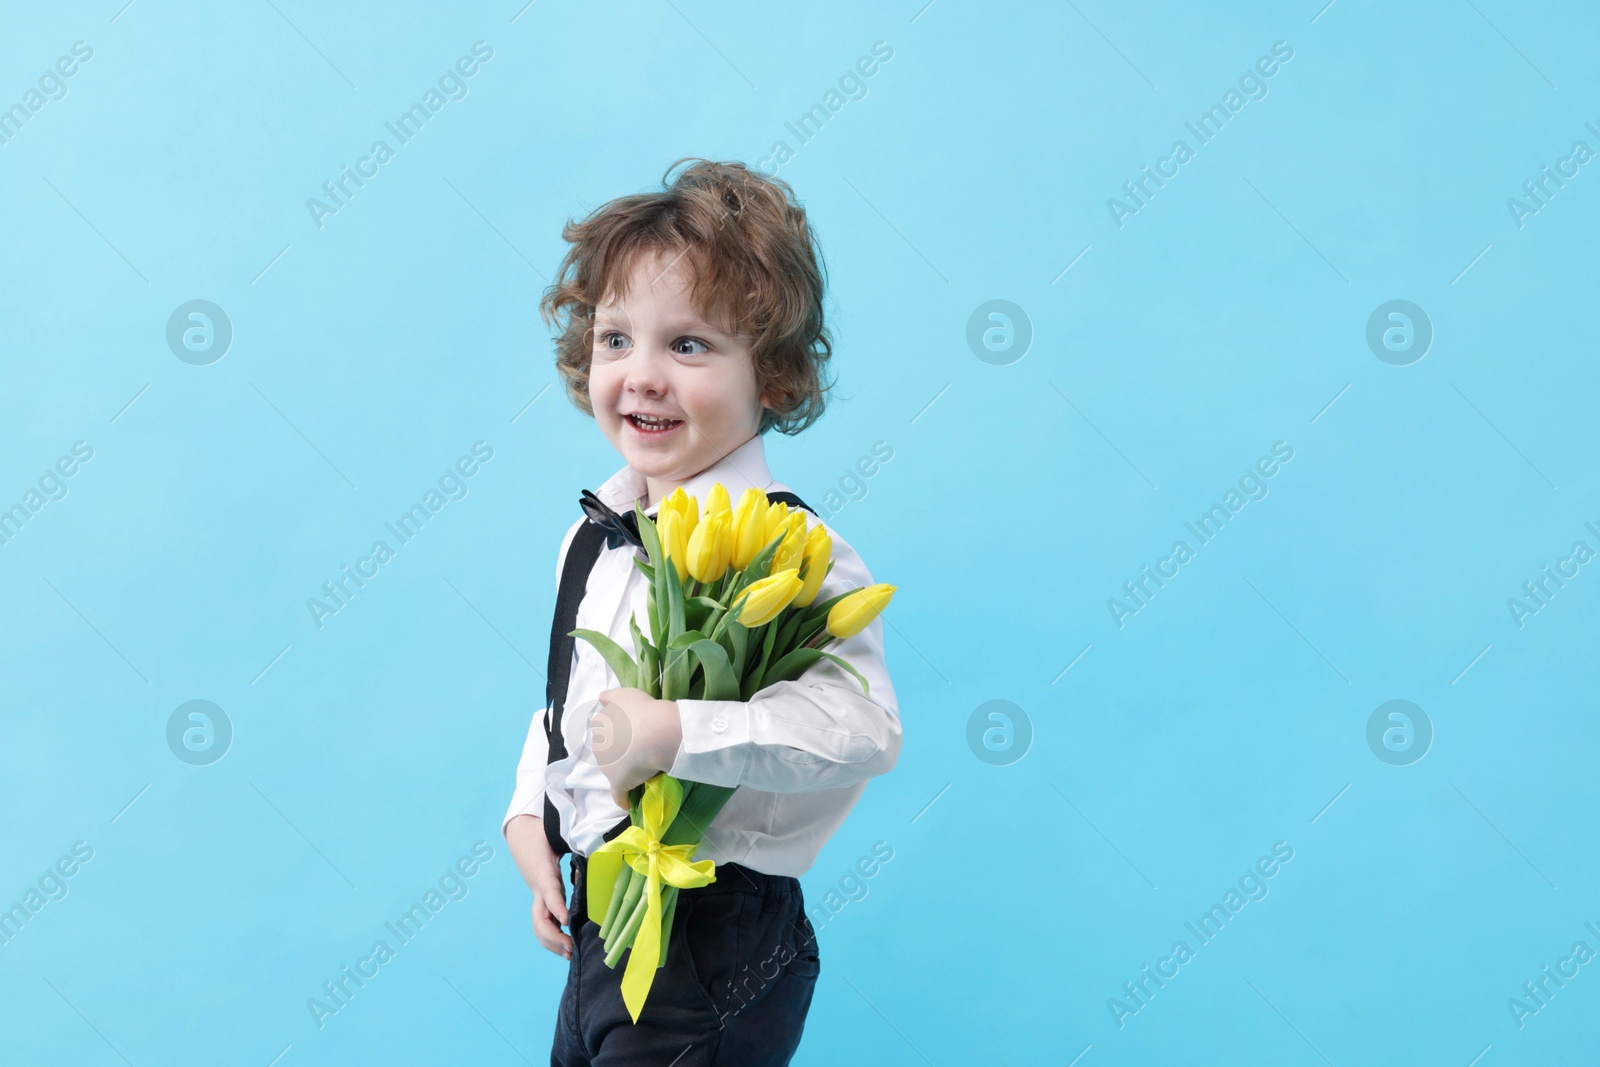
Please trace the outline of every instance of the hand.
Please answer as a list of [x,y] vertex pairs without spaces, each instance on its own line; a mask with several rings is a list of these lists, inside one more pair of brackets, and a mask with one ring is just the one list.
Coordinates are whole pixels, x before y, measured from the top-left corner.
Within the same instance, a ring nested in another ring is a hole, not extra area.
[[621,808],[629,809],[628,792],[657,773],[670,768],[682,743],[682,729],[678,706],[675,701],[657,699],[638,688],[613,688],[599,694],[602,721],[594,736],[596,759],[611,785],[614,802]]
[[552,953],[571,960],[574,940],[561,930],[561,926],[570,922],[559,860],[550,847],[542,820],[532,815],[519,815],[506,826],[506,839],[514,860],[534,894],[532,909],[532,924],[537,940]]

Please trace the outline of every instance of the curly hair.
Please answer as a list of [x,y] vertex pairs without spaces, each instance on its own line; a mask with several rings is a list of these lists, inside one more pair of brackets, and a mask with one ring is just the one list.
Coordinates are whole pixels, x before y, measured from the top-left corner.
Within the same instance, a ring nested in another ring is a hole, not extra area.
[[[567,220],[561,235],[570,246],[551,285],[544,292],[538,307],[547,326],[561,326],[555,344],[557,368],[570,400],[587,415],[594,416],[588,389],[596,305],[621,290],[637,256],[658,251],[670,258],[685,257],[691,265],[691,298],[700,314],[749,340],[759,389],[768,392],[774,406],[761,412],[760,434],[774,428],[787,435],[798,434],[822,416],[830,384],[823,381],[824,366],[832,355],[832,338],[822,318],[826,273],[810,225],[789,184],[735,163],[685,157],[668,166],[661,191],[620,197],[601,205],[581,221]],[[673,171],[685,162],[691,164],[674,178]]]

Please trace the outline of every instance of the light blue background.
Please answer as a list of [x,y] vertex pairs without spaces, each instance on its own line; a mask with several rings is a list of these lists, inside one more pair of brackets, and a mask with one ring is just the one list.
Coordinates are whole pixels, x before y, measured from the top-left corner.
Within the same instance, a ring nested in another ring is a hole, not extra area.
[[[905,746],[801,881],[813,907],[881,840],[895,855],[820,932],[823,968],[797,1064],[1546,1064],[1594,1050],[1600,964],[1591,962],[1519,1030],[1506,1002],[1600,923],[1594,562],[1519,629],[1505,602],[1598,525],[1593,304],[1600,163],[1592,162],[1519,229],[1505,202],[1599,123],[1594,14],[1576,3],[960,4],[500,3],[460,9],[109,1],[8,9],[0,39],[0,107],[16,102],[79,39],[95,54],[0,151],[5,230],[0,506],[11,506],[79,439],[95,454],[0,552],[6,639],[0,646],[0,905],[10,905],[79,840],[95,855],[0,953],[0,1021],[7,1063],[545,1063],[566,964],[538,947],[499,824],[530,715],[540,704],[558,538],[619,458],[562,395],[535,302],[563,252],[560,224],[613,197],[652,188],[681,155],[761,162],[781,138],[796,152],[780,171],[809,210],[829,267],[838,389],[826,419],[798,438],[768,437],[771,468],[810,502],[856,485],[832,521],[898,594],[885,628]],[[304,606],[478,440],[495,454],[423,531],[320,631]],[[494,858],[321,1030],[305,1004],[480,839]],[[320,230],[305,204],[480,39],[494,58]],[[1123,628],[1106,605],[1279,440],[1294,459]],[[1295,857],[1121,1029],[1106,1002],[1175,942],[1276,841]],[[221,762],[190,767],[167,748],[167,717],[193,698],[225,708],[236,734]],[[1367,717],[1391,698],[1423,707],[1437,734],[1423,760],[1394,767],[1367,748]],[[1367,317],[1392,298],[1420,304],[1436,334],[1420,362],[1392,367],[1366,347]],[[224,359],[193,367],[166,347],[167,317],[192,298],[218,303],[236,332]],[[1024,759],[993,767],[967,747],[968,718],[991,699],[1018,704],[1035,733]],[[968,317],[995,298],[1016,302],[1032,323],[1032,347],[996,366],[967,347]],[[1209,145],[1184,129],[1279,40],[1295,53]],[[807,145],[785,130],[878,40],[894,54]],[[1196,156],[1120,229],[1105,202],[1181,137]],[[857,485],[849,471],[882,440],[894,457]]]

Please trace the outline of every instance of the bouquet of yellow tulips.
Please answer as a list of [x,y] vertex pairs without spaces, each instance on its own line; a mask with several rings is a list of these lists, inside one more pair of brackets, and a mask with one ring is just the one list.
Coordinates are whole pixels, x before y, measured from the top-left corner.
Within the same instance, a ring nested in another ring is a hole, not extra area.
[[[580,628],[571,634],[594,644],[624,688],[638,688],[658,699],[748,700],[769,685],[796,679],[824,657],[842,666],[867,688],[867,681],[845,660],[824,650],[826,643],[858,635],[886,607],[896,587],[879,583],[813,603],[831,565],[832,538],[821,524],[808,525],[806,511],[770,503],[762,489],[747,488],[735,510],[723,485],[717,482],[707,496],[703,516],[698,501],[679,487],[662,502],[654,521],[635,504],[635,517],[648,562],[633,561],[650,580],[647,596],[648,640],[632,617],[633,656],[602,632]],[[630,792],[630,827],[590,855],[587,870],[587,914],[599,917],[606,965],[614,968],[625,950],[632,949],[621,987],[632,1020],[637,1021],[657,968],[665,964],[678,891],[714,881],[714,862],[691,859],[707,828],[735,788],[681,781],[661,772]]]

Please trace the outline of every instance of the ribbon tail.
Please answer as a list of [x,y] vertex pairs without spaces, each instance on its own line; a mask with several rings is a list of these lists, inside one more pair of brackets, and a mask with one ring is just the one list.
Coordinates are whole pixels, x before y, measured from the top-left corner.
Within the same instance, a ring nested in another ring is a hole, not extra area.
[[624,860],[622,853],[618,850],[596,850],[588,859],[586,875],[586,913],[600,923],[608,911],[615,881],[620,873]]
[[632,1021],[637,1022],[654,979],[660,957],[661,915],[660,888],[661,882],[659,868],[652,862],[646,885],[647,903],[645,915],[629,950],[630,955],[621,985],[621,992]]

